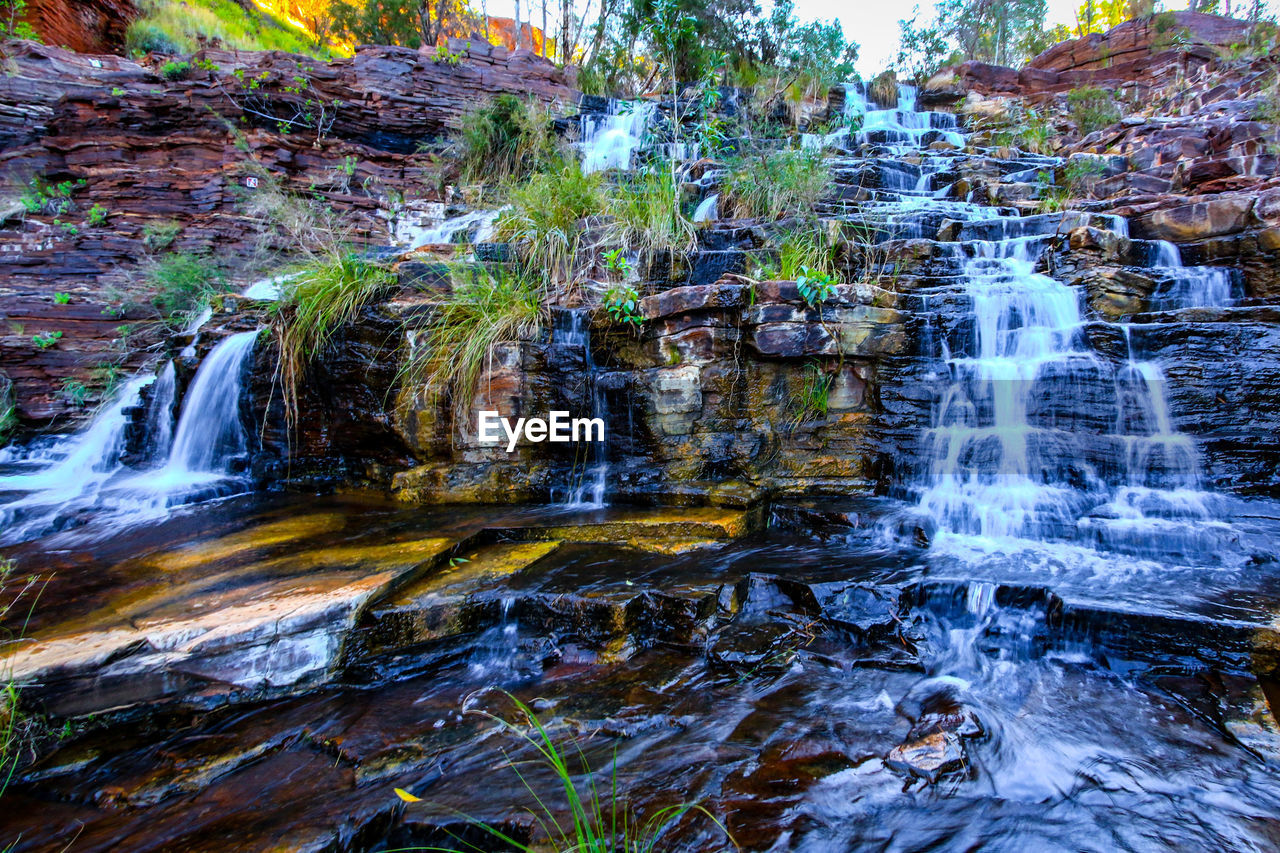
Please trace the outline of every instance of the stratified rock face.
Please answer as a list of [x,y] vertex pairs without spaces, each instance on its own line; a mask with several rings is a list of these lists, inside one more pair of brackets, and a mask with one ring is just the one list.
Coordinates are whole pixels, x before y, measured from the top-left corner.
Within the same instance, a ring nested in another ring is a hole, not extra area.
[[1097,70],[1122,66],[1133,60],[1145,60],[1154,51],[1168,47],[1170,38],[1177,32],[1189,43],[1224,46],[1240,43],[1246,40],[1251,26],[1247,22],[1217,15],[1178,11],[1126,21],[1104,33],[1090,33],[1085,37],[1056,44],[1030,60],[1025,68],[1059,73],[1080,70]]
[[[287,190],[322,195],[358,243],[386,245],[397,204],[440,202],[443,183],[438,159],[417,149],[439,137],[468,110],[498,92],[528,93],[546,102],[573,102],[572,77],[536,56],[485,46],[460,65],[437,63],[408,48],[364,47],[354,57],[327,63],[279,53],[204,52],[188,79],[168,82],[153,69],[115,56],[88,56],[41,44],[15,43],[9,48],[9,71],[0,78],[0,171],[22,185],[37,176],[50,183],[72,182],[71,209],[59,215],[3,211],[0,240],[0,357],[14,382],[19,418],[28,426],[70,425],[88,413],[59,391],[68,381],[98,387],[103,369],[135,370],[145,355],[118,343],[120,325],[137,326],[158,317],[146,297],[145,270],[167,252],[208,253],[238,282],[257,276],[272,253],[294,248],[287,235],[276,235],[250,207],[266,186],[257,175],[269,175]],[[312,127],[285,134],[274,116],[287,117],[307,97],[322,99],[332,112],[332,125],[321,135]],[[305,93],[274,92],[269,100],[248,98],[235,75],[288,80],[301,73],[311,82]],[[151,229],[171,223],[178,227],[171,245],[161,247],[145,239]],[[62,332],[53,347],[33,346],[33,335]],[[95,205],[106,217],[97,225],[86,218]],[[54,299],[59,292],[71,296],[67,305]]]
[[126,31],[129,25],[138,15],[138,10],[133,0],[28,0],[26,17],[45,43],[61,46],[78,52],[97,54],[123,52]]

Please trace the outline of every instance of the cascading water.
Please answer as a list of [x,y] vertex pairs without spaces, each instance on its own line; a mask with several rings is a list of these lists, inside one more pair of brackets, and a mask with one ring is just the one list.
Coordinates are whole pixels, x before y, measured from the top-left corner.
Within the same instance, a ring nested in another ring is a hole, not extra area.
[[1238,297],[1238,288],[1231,270],[1212,267],[1183,267],[1178,249],[1172,244],[1165,241],[1156,241],[1156,257],[1153,267],[1166,277],[1148,299],[1149,309],[1155,311],[1168,311],[1191,307],[1225,307],[1234,303]]
[[140,476],[148,487],[168,495],[226,477],[230,472],[230,462],[248,452],[248,439],[241,420],[240,407],[242,376],[258,334],[256,330],[233,334],[218,344],[202,362],[185,396],[170,452],[164,466],[155,472]]
[[[591,351],[589,319],[585,311],[571,310],[559,314],[552,337],[557,345],[581,350],[583,369],[592,406],[591,417],[607,421],[602,390],[597,381],[596,370]],[[605,498],[608,472],[607,445],[605,441],[589,442],[591,460],[589,464],[574,466],[570,482],[560,498],[560,504],[572,508],[599,508],[606,505]],[[605,435],[607,441],[608,432],[606,428]],[[553,501],[558,497],[553,493]]]
[[694,213],[692,221],[695,223],[714,221],[718,219],[718,204],[719,194],[715,193],[710,195],[699,204]]
[[[258,332],[254,331],[233,334],[218,344],[201,364],[187,392],[176,428],[171,424],[176,381],[172,361],[156,376],[147,373],[130,379],[84,430],[54,442],[33,448],[17,464],[37,470],[0,477],[0,493],[14,496],[10,501],[0,497],[1,543],[19,542],[89,520],[100,522],[105,530],[160,516],[172,505],[210,496],[213,486],[221,493],[238,482],[231,475],[231,463],[248,451],[248,439],[240,420],[241,379]],[[154,384],[146,415],[147,431],[151,439],[146,460],[134,469],[123,464],[128,428],[148,383]],[[161,467],[145,471],[147,464]]]
[[649,127],[656,113],[657,104],[646,101],[626,101],[610,100],[607,113],[600,115],[586,115],[582,116],[579,147],[582,153],[582,170],[587,173],[611,170],[627,170],[631,168],[634,153],[643,143]]

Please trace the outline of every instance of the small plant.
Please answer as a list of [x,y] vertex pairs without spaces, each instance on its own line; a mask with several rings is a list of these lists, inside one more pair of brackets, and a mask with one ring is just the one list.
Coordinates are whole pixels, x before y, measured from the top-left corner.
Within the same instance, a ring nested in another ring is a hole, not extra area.
[[112,96],[117,98],[124,97],[127,93],[125,89],[121,87],[113,87],[112,92]]
[[438,64],[443,64],[455,67],[461,63],[461,61],[467,57],[467,51],[452,52],[445,45],[437,46],[434,62]]
[[603,306],[614,322],[630,326],[634,329],[638,329],[643,323],[644,319],[639,310],[639,294],[635,288],[628,285],[616,285],[607,289],[602,302]]
[[1081,197],[1085,194],[1092,179],[1104,173],[1106,167],[1100,160],[1090,157],[1079,156],[1071,159],[1063,170],[1061,184],[1057,181],[1053,171],[1043,170],[1037,173],[1037,192],[1040,200],[1039,209],[1043,212],[1057,212],[1067,208],[1072,200]]
[[74,207],[72,196],[76,190],[85,186],[87,182],[83,179],[50,183],[39,176],[33,178],[19,200],[29,214],[44,214],[57,217],[71,211]]
[[62,392],[72,404],[78,407],[83,407],[89,396],[89,390],[85,384],[77,380],[68,379],[63,381],[62,386]]
[[395,276],[385,267],[335,248],[333,254],[319,257],[289,281],[283,297],[276,305],[275,325],[280,347],[280,378],[282,382],[288,420],[293,424],[297,411],[297,397],[306,367],[328,344],[337,329],[354,318],[375,295],[395,283]]
[[79,232],[79,228],[71,222],[64,222],[56,218],[52,224],[59,226],[63,231],[65,235],[72,237],[77,236]]
[[625,278],[630,274],[631,268],[630,262],[625,256],[622,248],[617,248],[603,253],[602,257],[609,271],[618,273]]
[[776,249],[776,258],[759,265],[755,276],[762,280],[779,280],[784,281],[797,280],[808,272],[835,276],[835,248],[823,230],[814,226],[792,229],[783,234]]
[[800,296],[805,303],[814,307],[820,305],[835,295],[835,280],[833,275],[807,267],[803,267],[796,279],[797,286]]
[[[599,785],[596,778],[602,774],[591,769],[581,746],[574,744],[578,762],[572,762],[570,750],[556,743],[549,729],[526,704],[510,694],[505,694],[515,708],[519,722],[511,722],[488,711],[468,709],[468,713],[479,714],[518,736],[524,746],[533,748],[538,760],[553,771],[563,794],[568,814],[567,822],[530,786],[515,760],[508,756],[508,763],[543,813],[534,812],[537,824],[547,837],[525,845],[495,827],[480,821],[472,822],[494,838],[496,843],[526,853],[551,849],[581,853],[651,853],[659,849],[659,841],[667,829],[691,812],[702,815],[723,832],[731,846],[738,847],[726,829],[705,807],[691,803],[682,803],[655,809],[644,818],[620,797],[616,749],[614,755],[611,777]],[[402,789],[394,789],[395,796],[407,804],[419,803],[422,799]],[[578,782],[575,777],[587,776],[585,782]]]
[[63,336],[63,332],[59,331],[46,331],[32,335],[32,342],[38,349],[42,350],[55,346]]
[[25,39],[39,42],[40,38],[34,28],[25,20],[27,13],[27,3],[23,0],[0,0],[0,41],[11,39]]
[[86,215],[86,224],[93,227],[99,227],[105,225],[108,217],[108,209],[99,204],[95,203],[90,209]]
[[602,213],[606,203],[599,174],[584,174],[575,157],[557,161],[545,171],[534,173],[524,182],[511,188],[508,198],[511,207],[499,216],[496,227],[500,239],[516,243],[527,268],[546,271],[553,284],[568,284],[573,278],[573,271],[577,267],[582,240],[582,221]]
[[181,226],[177,221],[170,220],[156,223],[147,223],[142,230],[144,247],[152,251],[163,251],[171,246],[181,231]]
[[186,79],[190,74],[192,66],[188,61],[169,60],[161,65],[159,71],[160,76],[169,81],[176,81]]
[[1109,91],[1094,86],[1071,90],[1067,96],[1068,112],[1081,134],[1085,136],[1114,124],[1121,119],[1120,108]]
[[53,297],[55,304],[64,305],[69,303],[71,299],[70,293],[60,292],[56,292]]
[[814,362],[805,365],[799,390],[792,396],[791,405],[793,413],[789,426],[793,430],[804,422],[827,417],[828,412],[829,394],[834,378]]

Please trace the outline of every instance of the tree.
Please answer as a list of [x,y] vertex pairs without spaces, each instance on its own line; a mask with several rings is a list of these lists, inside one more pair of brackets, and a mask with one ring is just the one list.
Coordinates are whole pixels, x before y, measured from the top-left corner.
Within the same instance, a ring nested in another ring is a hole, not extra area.
[[434,46],[447,36],[467,36],[477,22],[477,17],[465,0],[416,0],[408,3],[391,0],[334,0],[332,7],[334,32],[356,43],[386,44],[413,47],[424,45]]
[[938,26],[940,33],[956,45],[963,59],[974,59],[1001,65],[1016,65],[1028,58],[1028,50],[1044,38],[1047,0],[941,0],[938,5]]
[[923,83],[947,65],[952,58],[952,52],[936,21],[929,24],[920,24],[920,8],[915,6],[911,18],[899,20],[899,48],[896,59],[896,67],[899,75],[916,83]]

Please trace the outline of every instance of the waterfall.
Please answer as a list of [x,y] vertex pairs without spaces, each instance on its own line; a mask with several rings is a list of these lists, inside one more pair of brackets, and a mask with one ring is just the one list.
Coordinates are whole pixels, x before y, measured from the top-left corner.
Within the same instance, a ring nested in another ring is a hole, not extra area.
[[101,490],[123,468],[120,461],[125,449],[125,432],[130,420],[130,412],[139,405],[142,388],[156,378],[148,373],[131,378],[82,431],[32,449],[22,461],[37,468],[32,472],[0,477],[0,493],[12,493],[15,497],[0,504],[0,543],[8,544],[28,539],[60,526],[60,520],[93,507]]
[[715,193],[710,195],[699,204],[694,213],[692,221],[695,223],[714,221],[719,218],[718,209],[718,202],[719,194]]
[[242,375],[258,334],[255,330],[230,335],[219,343],[203,360],[185,396],[168,460],[161,470],[145,477],[152,487],[169,491],[223,477],[228,473],[230,460],[247,453],[248,442],[240,414]]
[[1235,303],[1238,289],[1231,269],[1211,267],[1184,267],[1177,247],[1166,241],[1155,241],[1156,258],[1152,266],[1166,277],[1147,300],[1151,311],[1169,311],[1192,307],[1225,307]]
[[584,115],[581,120],[581,132],[579,146],[582,153],[582,170],[587,173],[609,170],[629,170],[632,166],[633,153],[643,144],[649,127],[657,111],[657,105],[647,101],[625,101],[611,100],[606,115]]
[[[211,484],[226,492],[232,461],[248,452],[248,439],[240,420],[241,379],[258,332],[233,334],[218,344],[202,362],[186,394],[176,428],[171,421],[177,382],[172,361],[156,376],[148,373],[132,377],[82,431],[50,443],[35,446],[17,464],[37,470],[0,477],[0,544],[22,541],[93,520],[108,530],[163,516],[172,505],[210,496]],[[129,425],[142,400],[142,388],[154,382],[145,416],[150,443],[148,456],[140,470],[132,470],[123,463]],[[159,464],[159,468],[145,471],[145,465]]]
[[151,445],[152,458],[159,461],[167,460],[171,451],[174,425],[173,413],[176,393],[176,372],[173,361],[168,361],[153,384],[147,415],[147,435]]
[[[596,376],[596,370],[591,351],[589,319],[585,311],[569,310],[558,316],[552,339],[560,346],[581,348],[584,370],[592,405],[591,417],[607,421],[604,398]],[[606,505],[605,498],[608,472],[607,449],[608,429],[605,433],[606,441],[589,442],[592,463],[584,469],[575,466],[571,480],[563,494],[561,505],[572,508],[599,508]]]
[[497,219],[509,206],[491,210],[477,210],[449,218],[429,226],[408,222],[403,223],[397,230],[396,236],[399,243],[409,248],[417,248],[422,246],[461,243],[471,244],[490,241],[494,234]]

